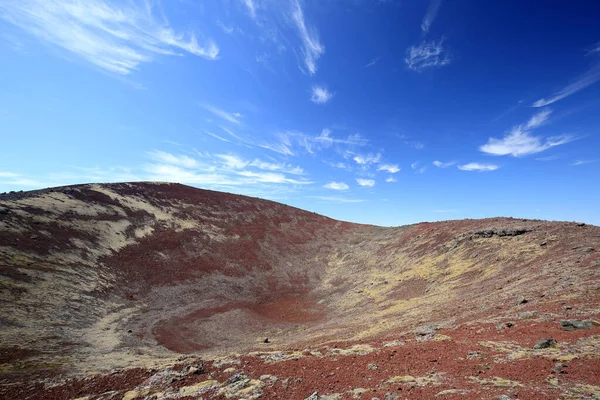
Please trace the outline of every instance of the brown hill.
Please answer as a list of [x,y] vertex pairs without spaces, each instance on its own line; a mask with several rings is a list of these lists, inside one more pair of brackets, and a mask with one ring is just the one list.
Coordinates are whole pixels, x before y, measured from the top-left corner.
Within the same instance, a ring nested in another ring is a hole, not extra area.
[[[342,222],[270,201],[170,184],[126,183],[73,186],[0,195],[0,366],[3,380],[0,396],[30,398],[160,398],[267,398],[304,399],[317,390],[323,398],[464,398],[491,398],[503,394],[525,398],[600,396],[600,329],[594,319],[600,315],[600,228],[583,224],[502,218],[424,223],[392,229]],[[112,374],[65,381],[65,377],[111,370]],[[548,347],[532,350],[538,339],[553,338]],[[575,328],[559,323],[562,319],[574,320]],[[194,373],[185,372],[191,363],[200,369]]]

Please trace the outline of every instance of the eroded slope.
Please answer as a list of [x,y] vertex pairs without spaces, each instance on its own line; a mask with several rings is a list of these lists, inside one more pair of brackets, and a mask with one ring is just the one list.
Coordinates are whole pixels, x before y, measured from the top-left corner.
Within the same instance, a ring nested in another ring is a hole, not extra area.
[[600,228],[581,224],[508,219],[469,220],[419,224],[392,229],[344,223],[272,202],[172,184],[134,183],[76,186],[0,196],[0,338],[3,370],[14,371],[64,368],[91,371],[123,366],[164,363],[181,353],[198,353],[210,356],[238,352],[290,350],[348,340],[371,340],[388,335],[403,335],[426,323],[446,330],[474,324],[494,324],[523,315],[532,319],[553,317],[540,311],[560,308],[564,302],[581,303],[580,316],[596,315],[600,281]]

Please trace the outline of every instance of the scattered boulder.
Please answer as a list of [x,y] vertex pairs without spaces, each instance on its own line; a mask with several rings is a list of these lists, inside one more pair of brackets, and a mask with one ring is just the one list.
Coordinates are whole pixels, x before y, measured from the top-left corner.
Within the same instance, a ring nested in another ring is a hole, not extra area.
[[557,343],[553,338],[543,338],[545,339],[541,339],[534,345],[533,349],[544,349],[552,347],[558,344]]
[[8,209],[0,208],[0,215],[5,215],[9,214],[10,211]]
[[586,225],[586,224],[582,222],[579,222],[575,224],[579,227],[582,227]]
[[595,325],[593,320],[577,320],[574,319],[570,320],[561,320],[560,323],[563,329],[569,331],[585,329],[590,329]]
[[568,367],[567,365],[561,362],[559,362],[555,364],[552,370],[552,373],[557,374],[565,374],[566,372],[564,369]]
[[537,311],[526,311],[518,314],[518,318],[521,319],[532,319],[537,317]]
[[501,330],[507,328],[511,328],[516,325],[513,322],[509,321],[505,322],[504,322],[497,325],[496,328],[497,330]]
[[368,370],[373,371],[377,370],[378,369],[378,365],[374,363],[369,363],[367,367]]
[[516,227],[518,228],[497,228],[485,229],[477,231],[473,233],[472,238],[490,238],[495,235],[499,237],[512,237],[521,235],[532,231],[532,229],[526,228]]
[[516,305],[519,305],[528,303],[528,299],[527,299],[523,296],[517,296],[516,301]]
[[311,395],[304,399],[307,400],[319,400],[318,392],[313,392]]

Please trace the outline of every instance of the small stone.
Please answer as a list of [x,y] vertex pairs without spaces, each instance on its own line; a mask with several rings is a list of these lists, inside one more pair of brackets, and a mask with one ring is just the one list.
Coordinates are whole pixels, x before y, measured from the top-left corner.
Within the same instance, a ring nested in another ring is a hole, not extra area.
[[540,339],[533,348],[534,349],[544,349],[552,347],[556,345],[558,343],[552,338],[543,338],[545,339]]
[[374,371],[378,369],[378,368],[377,364],[373,363],[369,363],[367,367],[368,370]]
[[567,372],[563,369],[569,367],[565,364],[560,362],[555,364],[552,370],[552,373],[558,374],[562,374]]
[[310,396],[304,399],[305,400],[319,400],[318,392],[313,392]]
[[262,341],[265,343],[269,343],[269,339],[267,338],[266,338]]
[[0,208],[0,215],[7,215],[9,212],[9,210],[7,209]]
[[586,224],[582,222],[579,222],[575,224],[579,227],[582,227],[586,225]]

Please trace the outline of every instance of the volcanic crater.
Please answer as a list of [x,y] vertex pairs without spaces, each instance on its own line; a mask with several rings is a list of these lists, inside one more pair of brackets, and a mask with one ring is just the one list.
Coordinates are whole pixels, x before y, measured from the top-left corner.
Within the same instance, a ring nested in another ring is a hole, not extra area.
[[270,201],[167,183],[91,184],[0,194],[0,398],[46,399],[256,399],[273,399],[520,398],[600,398],[600,227],[577,223],[501,218],[436,222],[389,228],[344,222]]

